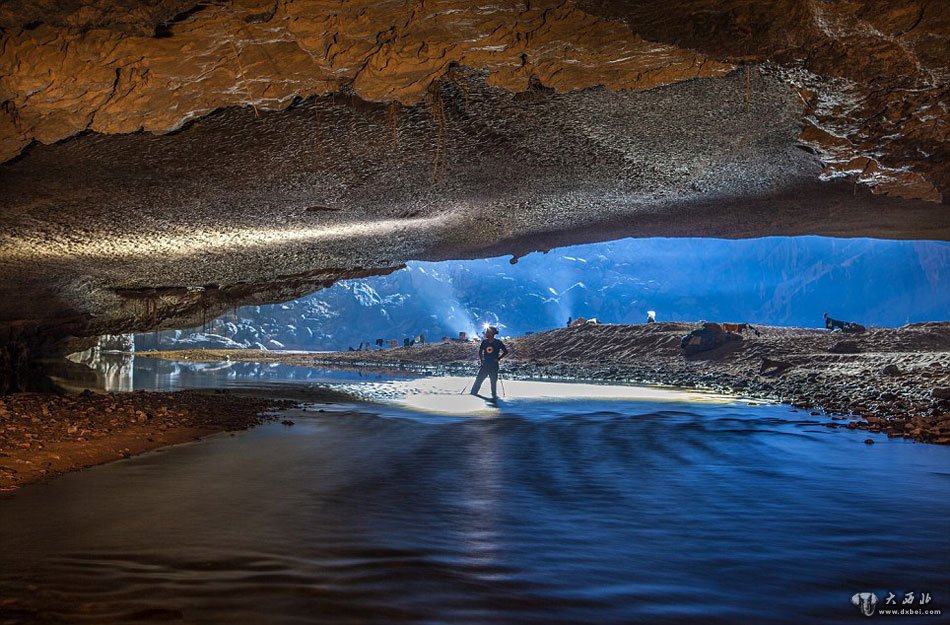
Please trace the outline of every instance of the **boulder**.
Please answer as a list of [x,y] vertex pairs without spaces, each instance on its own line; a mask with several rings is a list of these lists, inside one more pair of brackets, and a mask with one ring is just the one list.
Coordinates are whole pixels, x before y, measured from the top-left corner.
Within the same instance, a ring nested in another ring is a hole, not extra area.
[[893,364],[889,364],[882,369],[882,374],[890,376],[897,376],[902,374],[902,372],[898,366]]
[[861,352],[861,349],[856,341],[839,341],[827,350],[831,353],[840,354],[856,354]]
[[742,337],[740,334],[723,331],[722,326],[717,323],[704,323],[701,328],[693,331],[681,339],[681,348],[686,356],[711,350],[734,341],[741,341]]

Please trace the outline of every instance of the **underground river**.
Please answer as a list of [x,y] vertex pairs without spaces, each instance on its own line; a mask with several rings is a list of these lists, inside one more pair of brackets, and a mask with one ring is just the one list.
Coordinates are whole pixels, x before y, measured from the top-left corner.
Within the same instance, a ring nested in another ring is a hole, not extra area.
[[[271,383],[306,389],[314,381],[360,395],[366,402],[303,405],[281,417],[294,425],[272,422],[248,431],[218,435],[27,486],[0,499],[0,623],[117,623],[170,620],[192,623],[486,623],[632,623],[836,622],[863,619],[850,599],[856,592],[931,593],[933,608],[945,608],[950,584],[950,448],[887,438],[865,445],[866,433],[824,427],[831,419],[776,404],[755,404],[733,398],[660,389],[509,380],[498,408],[459,393],[466,381],[460,378],[388,377],[274,367],[252,369]],[[188,375],[152,376],[152,387],[221,386],[222,369],[173,362],[162,366]],[[160,365],[138,358],[142,372]]]

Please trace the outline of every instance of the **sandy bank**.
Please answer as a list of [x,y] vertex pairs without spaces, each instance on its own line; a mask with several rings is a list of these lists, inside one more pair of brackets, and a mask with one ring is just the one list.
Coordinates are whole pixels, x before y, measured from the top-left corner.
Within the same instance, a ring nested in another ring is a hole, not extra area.
[[[860,335],[813,329],[758,326],[762,336],[747,333],[744,339],[708,352],[685,358],[680,347],[680,338],[698,326],[693,323],[662,323],[642,325],[592,325],[548,331],[510,340],[511,356],[502,367],[509,377],[550,378],[668,384],[673,386],[710,389],[787,402],[802,409],[858,418],[841,427],[858,428],[926,442],[950,444],[950,322],[911,324],[900,328],[873,328]],[[220,361],[226,359],[281,363],[300,366],[319,366],[425,368],[442,372],[467,373],[475,370],[475,344],[436,344],[369,352],[345,352],[313,354],[288,354],[251,350],[194,350],[151,354],[171,359]]]
[[115,460],[160,447],[184,442],[222,431],[245,429],[266,420],[265,411],[291,403],[217,393],[211,394],[187,391],[172,393],[139,392],[98,395],[91,393],[62,397],[45,394],[15,394],[0,398],[0,491],[14,489],[24,484],[45,479],[55,475]]

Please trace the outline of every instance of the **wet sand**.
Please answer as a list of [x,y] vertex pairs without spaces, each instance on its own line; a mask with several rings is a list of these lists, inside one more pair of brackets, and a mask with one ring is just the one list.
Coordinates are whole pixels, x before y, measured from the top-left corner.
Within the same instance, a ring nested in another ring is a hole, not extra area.
[[473,379],[469,376],[422,376],[416,379],[342,385],[350,395],[366,401],[391,405],[414,412],[447,417],[466,416],[475,417],[530,413],[524,406],[542,407],[549,413],[554,405],[568,406],[580,402],[624,402],[649,403],[659,407],[675,404],[704,405],[737,405],[745,403],[759,404],[764,402],[744,402],[735,396],[694,390],[676,389],[670,387],[557,381],[525,380],[510,378],[499,383],[498,398],[490,401],[489,385],[485,384],[477,395],[471,395]]
[[[761,337],[747,332],[743,340],[685,358],[680,347],[680,339],[699,324],[678,322],[637,325],[588,325],[539,333],[507,341],[512,352],[502,367],[503,375],[527,379],[563,379],[667,385],[711,390],[789,403],[805,411],[834,414],[839,422],[828,427],[845,427],[930,443],[950,444],[950,322],[915,323],[899,328],[873,328],[857,335],[814,329],[758,326]],[[288,353],[251,350],[195,350],[151,353],[147,355],[177,360],[243,360],[303,366],[382,367],[425,370],[435,373],[472,374],[476,368],[474,343],[439,343],[368,352]]]
[[173,393],[140,392],[98,395],[88,392],[66,397],[33,393],[14,394],[0,398],[0,491],[13,490],[27,483],[41,481],[59,474],[113,461],[160,447],[186,442],[219,432],[245,429],[273,417],[266,414],[268,410],[284,407],[294,403],[215,393],[185,391]]

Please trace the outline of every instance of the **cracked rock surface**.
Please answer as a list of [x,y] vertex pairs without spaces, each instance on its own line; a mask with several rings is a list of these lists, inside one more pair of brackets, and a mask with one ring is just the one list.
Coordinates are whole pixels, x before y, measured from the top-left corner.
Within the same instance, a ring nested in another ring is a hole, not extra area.
[[802,139],[822,154],[825,178],[849,178],[879,193],[940,202],[950,184],[947,147],[950,130],[950,10],[941,0],[751,0],[683,0],[662,4],[647,0],[586,0],[580,5],[595,14],[624,21],[644,38],[697,50],[717,59],[737,63],[771,61],[783,66],[787,81],[798,89],[805,106]]
[[[522,92],[533,79],[561,92],[598,85],[617,89],[644,89],[690,78],[723,75],[733,68],[677,47],[642,40],[622,24],[593,16],[566,2],[497,2],[485,4],[459,0],[432,3],[370,0],[300,0],[272,2],[241,0],[220,5],[205,3],[156,24],[154,33],[128,33],[128,19],[109,28],[110,15],[99,2],[100,16],[87,11],[94,27],[85,29],[78,13],[68,15],[65,27],[33,22],[26,28],[12,29],[0,43],[0,101],[5,101],[6,123],[0,127],[0,161],[15,155],[32,140],[50,144],[85,130],[112,134],[138,131],[169,132],[220,107],[250,104],[258,108],[283,109],[296,98],[331,93],[348,84],[364,100],[413,104],[424,99],[431,84],[456,64],[489,71],[489,83]],[[140,24],[159,20],[158,5],[140,12]],[[16,21],[10,8],[5,22]],[[24,8],[23,16],[41,14]]]
[[817,0],[800,2],[687,0],[660,4],[637,0],[509,2],[425,1],[236,0],[218,3],[175,0],[9,0],[0,5],[0,248],[0,338],[53,344],[74,337],[195,324],[233,305],[288,299],[343,278],[390,271],[408,260],[522,253],[564,244],[628,236],[755,236],[791,234],[947,239],[950,221],[943,202],[946,174],[948,21],[938,2],[900,0],[893,3]]

